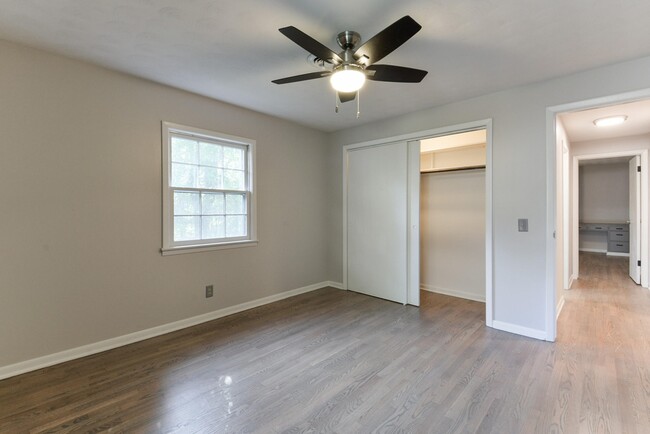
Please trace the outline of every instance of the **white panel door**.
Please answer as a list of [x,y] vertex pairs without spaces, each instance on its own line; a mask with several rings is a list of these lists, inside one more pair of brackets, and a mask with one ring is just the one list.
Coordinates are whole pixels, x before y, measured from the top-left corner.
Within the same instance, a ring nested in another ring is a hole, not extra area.
[[629,275],[635,283],[640,284],[640,267],[637,262],[641,256],[640,234],[641,206],[640,196],[641,182],[641,174],[637,169],[640,165],[640,156],[634,156],[629,163],[629,248],[630,252],[629,263]]
[[407,142],[353,149],[347,152],[347,286],[349,290],[405,304],[407,295],[407,205]]

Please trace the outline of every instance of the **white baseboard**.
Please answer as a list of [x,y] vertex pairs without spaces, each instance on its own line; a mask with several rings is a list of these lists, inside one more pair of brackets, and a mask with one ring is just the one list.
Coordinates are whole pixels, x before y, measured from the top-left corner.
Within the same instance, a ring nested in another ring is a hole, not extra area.
[[556,321],[557,321],[564,306],[565,302],[565,298],[563,297],[562,296],[558,303],[556,309]]
[[565,289],[570,289],[574,282],[575,282],[576,278],[575,274],[573,274],[570,276],[568,288]]
[[513,324],[500,321],[494,320],[492,326],[495,329],[524,336],[541,340],[546,340],[547,336],[546,332],[542,330],[533,329]]
[[172,332],[213,320],[288,298],[329,286],[335,286],[330,282],[323,282],[287,291],[204,314],[181,320],[125,335],[113,338],[48,355],[1,367],[0,368],[0,380],[50,366],[112,349]]
[[343,283],[339,282],[329,281],[327,282],[326,282],[328,286],[338,289],[343,289]]
[[430,285],[424,284],[420,284],[420,289],[430,292],[451,296],[461,298],[472,300],[474,301],[485,302],[485,295],[479,295],[463,291],[438,287]]
[[610,252],[605,249],[598,249],[584,248],[580,248],[579,251],[583,252],[600,253],[604,253],[608,256],[614,256],[629,257],[629,253],[615,252]]

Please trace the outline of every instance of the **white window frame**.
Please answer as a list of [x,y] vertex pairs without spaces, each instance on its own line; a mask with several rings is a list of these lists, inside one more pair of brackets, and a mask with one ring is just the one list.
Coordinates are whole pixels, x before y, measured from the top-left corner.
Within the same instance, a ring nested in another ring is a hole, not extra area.
[[[255,140],[230,135],[198,128],[162,121],[162,225],[162,255],[168,255],[253,246],[257,245],[257,230],[255,158]],[[173,242],[174,227],[173,195],[175,190],[192,191],[192,190],[201,191],[201,189],[185,188],[175,188],[170,185],[171,175],[171,137],[175,134],[194,137],[206,141],[224,145],[241,147],[246,150],[246,180],[247,214],[248,235],[244,237],[232,238],[217,240],[197,240]]]

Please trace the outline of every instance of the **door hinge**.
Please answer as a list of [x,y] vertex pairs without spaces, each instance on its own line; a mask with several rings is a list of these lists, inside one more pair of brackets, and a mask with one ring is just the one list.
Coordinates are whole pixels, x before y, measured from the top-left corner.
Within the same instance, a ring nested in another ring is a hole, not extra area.
[[638,266],[641,266],[641,260],[638,260],[637,263]]
[[637,166],[637,172],[641,172],[641,166]]

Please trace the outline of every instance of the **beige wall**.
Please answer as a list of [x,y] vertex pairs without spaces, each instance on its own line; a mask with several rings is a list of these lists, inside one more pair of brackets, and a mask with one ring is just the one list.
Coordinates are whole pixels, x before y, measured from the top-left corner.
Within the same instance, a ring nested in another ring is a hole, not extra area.
[[[141,330],[327,280],[328,171],[325,134],[278,119],[101,68],[0,41],[0,129],[2,136],[0,159],[0,240],[0,367],[14,363]],[[259,245],[254,247],[162,257],[159,252],[161,245],[161,120],[208,129],[257,140],[257,166]],[[214,284],[215,297],[204,299],[204,285]]]

